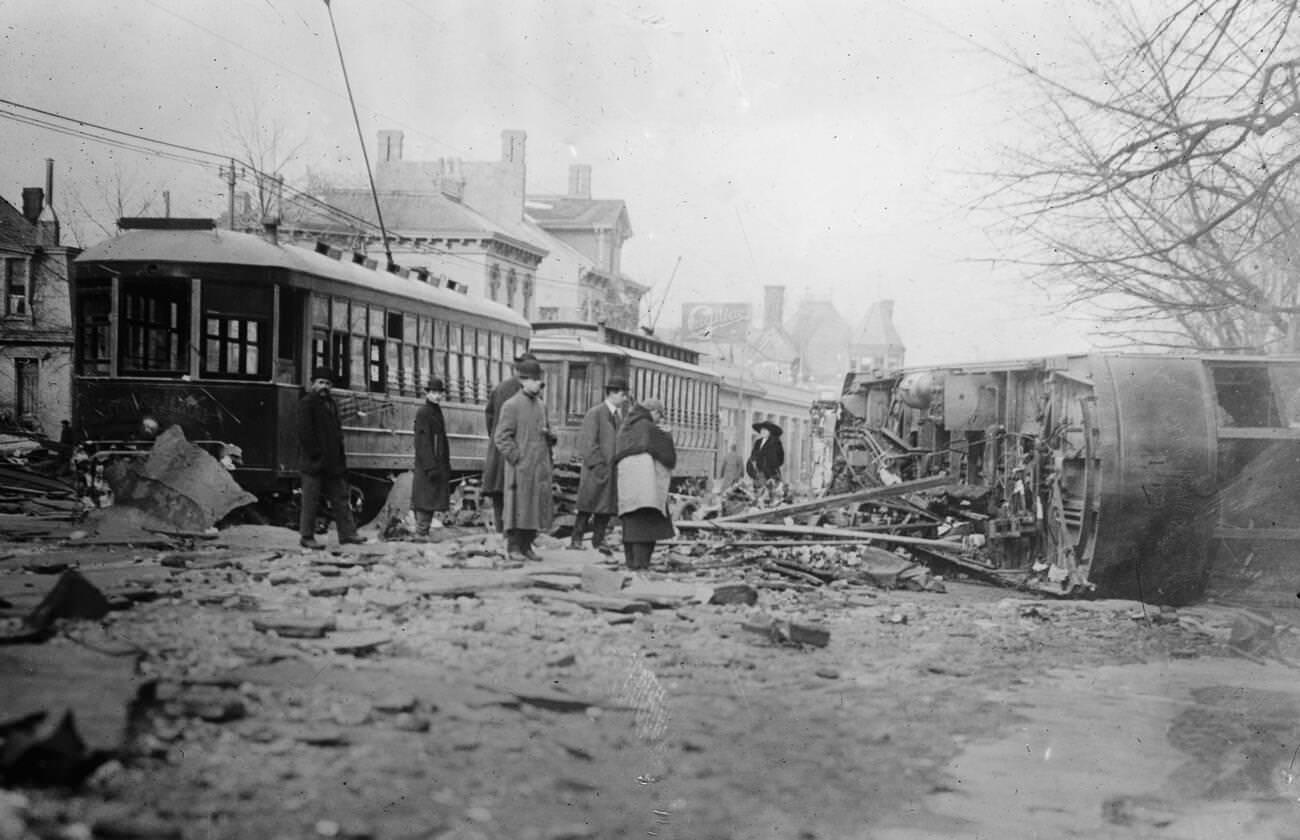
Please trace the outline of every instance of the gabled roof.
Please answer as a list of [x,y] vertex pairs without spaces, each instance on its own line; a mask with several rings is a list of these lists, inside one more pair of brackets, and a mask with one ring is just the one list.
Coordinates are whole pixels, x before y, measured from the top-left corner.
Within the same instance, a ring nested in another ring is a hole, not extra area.
[[531,195],[526,197],[525,212],[543,228],[563,230],[624,229],[628,237],[632,234],[625,201],[613,199],[597,200],[561,195]]
[[36,237],[36,227],[24,217],[21,212],[6,200],[0,197],[0,244],[30,247],[34,244]]
[[[550,246],[522,221],[514,225],[495,222],[469,207],[440,193],[422,192],[384,192],[379,196],[386,227],[390,235],[408,238],[428,238],[432,235],[442,238],[461,236],[483,238],[495,236],[506,238],[544,256]],[[377,226],[374,200],[370,192],[363,189],[330,189],[320,196],[326,203]],[[346,221],[308,204],[303,204],[301,216],[287,225],[310,226],[314,229],[348,231],[355,227]]]
[[903,347],[903,342],[892,321],[893,300],[876,301],[872,304],[857,331],[856,343],[873,346],[890,346]]

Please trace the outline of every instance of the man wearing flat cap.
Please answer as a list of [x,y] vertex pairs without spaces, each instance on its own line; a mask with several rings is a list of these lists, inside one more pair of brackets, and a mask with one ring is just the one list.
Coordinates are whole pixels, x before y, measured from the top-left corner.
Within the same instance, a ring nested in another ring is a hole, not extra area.
[[425,402],[418,411],[414,423],[415,465],[411,495],[411,508],[415,515],[417,539],[427,539],[436,514],[449,510],[449,486],[451,471],[449,448],[444,418],[439,405],[446,392],[443,380],[434,377],[426,385]]
[[542,559],[533,551],[533,543],[539,531],[551,528],[553,507],[551,444],[555,441],[549,426],[546,408],[540,397],[543,373],[541,365],[535,361],[525,361],[516,365],[515,372],[520,381],[520,391],[505,402],[496,423],[493,441],[504,462],[503,513],[508,559],[536,561]]
[[328,367],[316,367],[308,391],[300,400],[298,416],[299,466],[301,488],[300,545],[305,548],[320,549],[325,547],[315,539],[317,509],[322,495],[329,500],[338,531],[340,544],[360,544],[366,541],[358,535],[349,504],[349,489],[345,476],[347,469],[341,425],[336,405],[331,396],[334,374]]
[[582,539],[590,522],[592,530],[592,547],[604,553],[611,553],[603,543],[610,520],[617,512],[617,499],[614,472],[612,466],[618,428],[624,418],[624,408],[628,395],[628,383],[626,378],[615,376],[608,380],[605,387],[605,399],[585,413],[578,441],[578,454],[583,459],[577,497],[577,513],[569,549],[582,548]]
[[517,374],[518,365],[524,361],[538,362],[533,354],[525,352],[515,360],[516,375],[498,384],[493,390],[485,407],[485,415],[488,439],[481,482],[480,495],[492,499],[494,524],[495,530],[499,533],[503,531],[504,462],[493,441],[493,437],[500,411],[505,402],[521,390],[521,382]]

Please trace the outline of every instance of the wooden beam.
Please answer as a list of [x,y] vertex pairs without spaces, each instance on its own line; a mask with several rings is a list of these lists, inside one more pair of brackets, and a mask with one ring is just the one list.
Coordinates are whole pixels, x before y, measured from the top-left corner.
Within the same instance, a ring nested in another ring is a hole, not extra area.
[[906,494],[915,491],[931,489],[950,483],[950,478],[945,474],[887,486],[871,488],[851,493],[825,497],[811,501],[737,514],[713,520],[719,523],[741,522],[831,508],[876,499],[882,499]]

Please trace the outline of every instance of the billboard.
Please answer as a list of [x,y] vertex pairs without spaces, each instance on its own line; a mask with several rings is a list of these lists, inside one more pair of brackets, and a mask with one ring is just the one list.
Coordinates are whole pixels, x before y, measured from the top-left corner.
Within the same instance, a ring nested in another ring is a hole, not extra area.
[[688,303],[683,305],[682,316],[682,331],[684,340],[692,341],[742,342],[746,340],[752,316],[752,308],[750,303]]

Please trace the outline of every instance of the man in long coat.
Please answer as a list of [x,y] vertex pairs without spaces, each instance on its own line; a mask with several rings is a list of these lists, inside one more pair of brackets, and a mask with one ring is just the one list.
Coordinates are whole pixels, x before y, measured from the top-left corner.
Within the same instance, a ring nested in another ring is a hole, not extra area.
[[340,544],[364,543],[364,539],[359,537],[349,504],[349,489],[345,476],[347,469],[341,426],[336,405],[331,396],[333,373],[329,368],[319,367],[314,370],[308,391],[300,400],[298,410],[299,467],[301,492],[300,527],[300,545],[305,548],[320,549],[325,547],[315,539],[317,509],[322,494],[329,500],[338,531]]
[[439,404],[445,395],[445,383],[440,379],[434,377],[426,386],[426,403],[418,410],[414,423],[415,463],[411,494],[411,507],[415,514],[417,538],[427,538],[436,512],[445,512],[449,509],[451,472],[449,446],[444,419]]
[[537,358],[532,354],[526,352],[515,360],[516,375],[498,384],[493,390],[485,407],[485,415],[488,439],[481,482],[480,495],[492,499],[494,525],[496,532],[503,532],[503,523],[504,461],[496,447],[493,439],[500,411],[505,402],[520,391],[521,383],[517,373],[517,366],[524,361],[538,362]]
[[551,446],[554,441],[549,425],[545,406],[540,397],[542,386],[542,368],[536,361],[525,361],[516,365],[516,375],[521,381],[521,390],[503,404],[492,439],[505,462],[504,475],[503,512],[508,557],[512,559],[540,560],[532,546],[538,532],[551,528],[553,511]]
[[624,417],[624,407],[628,392],[628,381],[621,377],[612,377],[606,384],[604,401],[587,411],[584,417],[579,437],[578,448],[582,463],[577,499],[577,513],[569,548],[578,550],[589,522],[592,528],[592,547],[605,553],[610,553],[604,545],[604,539],[610,520],[617,512],[617,499],[613,461],[618,428]]

